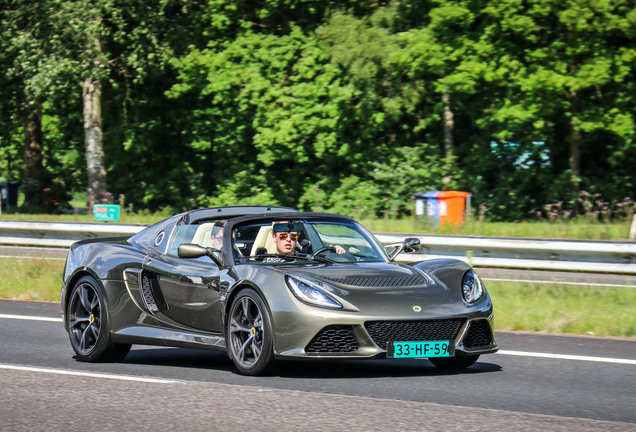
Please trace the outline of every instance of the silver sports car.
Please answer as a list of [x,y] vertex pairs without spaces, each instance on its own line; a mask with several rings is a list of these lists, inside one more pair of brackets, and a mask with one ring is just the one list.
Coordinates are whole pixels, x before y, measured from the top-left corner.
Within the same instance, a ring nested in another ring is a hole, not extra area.
[[475,363],[480,355],[497,352],[493,328],[493,304],[483,284],[470,265],[454,259],[431,259],[409,264],[394,262],[398,254],[418,251],[418,238],[406,238],[403,243],[385,246],[354,219],[337,214],[302,212],[283,207],[223,207],[189,211],[163,220],[128,238],[86,240],[75,243],[68,252],[61,294],[61,306],[65,327],[78,360],[94,362],[122,360],[134,344],[140,344],[225,350],[241,373],[251,375],[263,374],[276,359],[335,359],[424,358],[441,368],[465,368]]

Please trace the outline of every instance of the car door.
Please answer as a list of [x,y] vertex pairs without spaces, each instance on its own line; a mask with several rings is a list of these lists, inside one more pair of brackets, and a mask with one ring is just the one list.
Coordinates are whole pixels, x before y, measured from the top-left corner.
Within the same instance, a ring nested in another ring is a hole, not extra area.
[[208,256],[195,259],[181,258],[167,254],[150,254],[144,259],[143,270],[150,275],[154,285],[158,286],[164,304],[161,311],[164,315],[181,324],[195,329],[213,332],[222,332],[222,322],[219,286],[220,286],[220,269]]

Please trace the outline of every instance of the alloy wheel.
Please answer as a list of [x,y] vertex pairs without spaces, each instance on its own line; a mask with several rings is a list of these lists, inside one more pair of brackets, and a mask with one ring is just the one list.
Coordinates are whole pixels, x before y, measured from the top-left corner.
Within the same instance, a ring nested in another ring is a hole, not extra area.
[[76,350],[83,354],[88,354],[94,349],[100,334],[102,318],[102,309],[99,297],[93,286],[88,283],[83,283],[74,288],[70,301],[68,311],[68,316],[69,332],[71,336],[71,340]]
[[264,334],[263,319],[262,312],[256,302],[250,296],[243,296],[234,305],[230,318],[229,330],[230,342],[233,357],[238,364],[245,368],[251,368],[259,359],[263,349]]

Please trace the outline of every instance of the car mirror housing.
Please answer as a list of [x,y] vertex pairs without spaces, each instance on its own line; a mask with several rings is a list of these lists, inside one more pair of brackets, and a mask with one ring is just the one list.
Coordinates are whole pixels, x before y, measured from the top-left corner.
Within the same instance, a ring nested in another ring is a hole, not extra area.
[[414,253],[419,251],[421,245],[419,238],[410,237],[405,239],[402,243],[396,243],[385,246],[387,248],[393,248],[393,250],[390,254],[390,260],[394,260],[401,252],[410,253]]
[[183,244],[178,246],[178,256],[181,258],[198,258],[204,256],[209,256],[220,268],[223,264],[220,253],[217,249],[203,247],[197,244]]
[[404,252],[409,253],[414,253],[418,251],[419,251],[421,244],[420,245],[420,240],[417,238],[406,238],[403,243],[403,248]]

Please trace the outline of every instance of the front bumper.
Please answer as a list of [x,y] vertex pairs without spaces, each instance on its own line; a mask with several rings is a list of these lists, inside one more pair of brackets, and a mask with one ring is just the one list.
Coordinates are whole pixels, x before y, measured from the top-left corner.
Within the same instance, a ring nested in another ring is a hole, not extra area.
[[[321,320],[309,320],[298,317],[305,322],[282,329],[278,327],[275,332],[275,355],[280,358],[341,358],[359,359],[370,358],[386,358],[389,342],[451,341],[454,346],[454,355],[459,356],[494,353],[499,349],[495,341],[492,308],[487,306],[484,310],[477,310],[468,315],[447,317],[428,317],[416,319],[412,317],[368,317],[361,319],[350,314],[324,313]],[[305,330],[290,333],[292,327]]]

